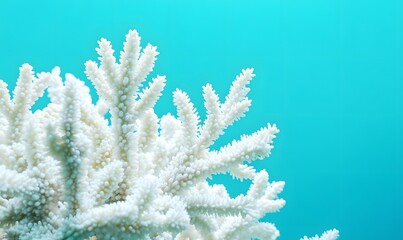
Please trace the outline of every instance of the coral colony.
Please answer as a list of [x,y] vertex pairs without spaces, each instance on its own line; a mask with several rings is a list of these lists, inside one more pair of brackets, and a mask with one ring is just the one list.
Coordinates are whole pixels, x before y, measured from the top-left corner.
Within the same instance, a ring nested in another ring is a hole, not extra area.
[[[140,55],[140,36],[132,29],[127,35],[118,63],[114,56],[114,51],[109,41],[101,38],[98,49],[100,64],[92,61],[85,62],[85,73],[96,89],[100,98],[94,106],[88,89],[83,82],[68,73],[64,82],[57,67],[50,73],[41,73],[34,75],[33,68],[27,64],[22,65],[17,83],[11,99],[5,82],[0,81],[0,225],[3,239],[37,240],[78,239],[116,240],[121,239],[170,239],[183,240],[204,239],[208,240],[277,239],[279,232],[273,224],[259,221],[267,212],[276,212],[285,205],[285,201],[277,197],[284,187],[284,182],[268,182],[268,173],[264,170],[257,172],[250,164],[253,160],[266,158],[273,147],[271,143],[279,131],[275,125],[267,125],[251,135],[246,135],[216,150],[208,150],[214,141],[222,135],[227,127],[243,116],[252,103],[246,96],[249,91],[247,85],[254,75],[252,69],[245,69],[235,79],[224,102],[220,102],[219,98],[210,84],[203,86],[203,95],[207,112],[206,120],[201,124],[197,113],[187,94],[179,89],[172,94],[177,111],[177,117],[168,113],[160,118],[154,113],[153,108],[166,83],[165,76],[156,76],[143,90],[139,90],[148,75],[152,70],[158,53],[155,46],[147,45]],[[253,179],[252,184],[246,194],[231,198],[223,185],[209,185],[205,179],[212,175],[226,172],[239,179]],[[44,93],[46,88],[51,101],[44,109],[31,112],[31,107]],[[329,230],[322,235],[304,239],[332,240],[338,237],[338,230]],[[108,111],[111,115],[111,124],[104,116]]]

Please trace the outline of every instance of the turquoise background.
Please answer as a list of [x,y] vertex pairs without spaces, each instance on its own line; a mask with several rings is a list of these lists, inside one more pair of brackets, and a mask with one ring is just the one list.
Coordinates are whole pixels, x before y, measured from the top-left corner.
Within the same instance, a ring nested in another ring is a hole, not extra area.
[[[287,184],[281,196],[288,202],[279,213],[269,214],[263,219],[274,222],[281,232],[281,239],[298,239],[305,234],[310,235],[335,227],[341,231],[341,239],[402,239],[403,229],[403,133],[402,129],[403,119],[403,1],[399,0],[336,0],[196,1],[189,0],[183,1],[20,1],[0,0],[0,77],[14,87],[20,65],[25,62],[32,64],[37,71],[50,71],[54,65],[61,66],[63,73],[70,72],[84,80],[84,61],[96,58],[96,41],[102,36],[112,41],[116,50],[121,50],[125,34],[132,28],[137,29],[142,37],[142,46],[149,42],[158,46],[160,53],[153,75],[167,75],[168,84],[157,106],[157,113],[175,112],[171,92],[177,87],[189,93],[202,116],[204,115],[201,87],[210,81],[223,98],[234,78],[242,68],[254,67],[257,75],[251,84],[253,105],[246,117],[228,129],[227,133],[216,145],[221,145],[244,133],[251,133],[269,122],[277,124],[281,130],[275,142],[275,148],[271,157],[255,164],[258,169],[267,168],[272,180],[284,180]],[[216,176],[213,181],[226,183],[232,195],[247,190],[249,182],[231,181],[228,176]],[[47,100],[43,99],[35,107],[42,107]]]

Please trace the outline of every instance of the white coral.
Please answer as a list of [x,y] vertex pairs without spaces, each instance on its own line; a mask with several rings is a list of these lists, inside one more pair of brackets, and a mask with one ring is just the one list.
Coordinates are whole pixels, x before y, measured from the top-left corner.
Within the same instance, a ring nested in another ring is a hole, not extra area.
[[[264,170],[258,172],[248,163],[267,157],[273,148],[271,144],[278,130],[275,125],[267,125],[251,135],[244,135],[216,151],[208,149],[227,127],[244,115],[252,103],[246,96],[249,91],[247,85],[254,75],[252,69],[245,69],[233,82],[228,95],[222,104],[210,83],[203,87],[207,119],[201,124],[196,110],[185,91],[176,90],[173,95],[178,118],[168,113],[160,118],[154,113],[153,108],[165,85],[165,76],[157,76],[140,92],[140,88],[153,68],[158,53],[155,46],[147,45],[140,54],[140,36],[132,29],[127,35],[119,63],[115,59],[111,43],[105,39],[99,40],[100,65],[92,61],[85,62],[86,72],[101,98],[94,106],[88,89],[83,82],[68,73],[63,83],[58,67],[50,73],[41,73],[35,77],[31,66],[24,64],[20,69],[20,75],[11,100],[5,83],[0,80],[0,194],[0,225],[5,230],[6,239],[84,239],[95,236],[99,239],[226,239],[275,239],[280,233],[272,223],[258,222],[266,213],[278,211],[286,202],[277,197],[284,187],[284,182],[269,182],[268,173]],[[247,193],[231,199],[224,185],[208,185],[205,179],[213,174],[226,172],[240,179],[248,178],[254,180]],[[47,87],[51,101],[47,107],[33,113],[29,110]],[[111,124],[103,117],[109,110],[111,114]],[[327,236],[337,236],[330,233],[319,239],[335,239]]]
[[325,232],[319,237],[320,236],[316,235],[314,237],[308,238],[306,235],[303,239],[302,237],[301,240],[335,240],[339,237],[339,233],[337,229],[333,229]]

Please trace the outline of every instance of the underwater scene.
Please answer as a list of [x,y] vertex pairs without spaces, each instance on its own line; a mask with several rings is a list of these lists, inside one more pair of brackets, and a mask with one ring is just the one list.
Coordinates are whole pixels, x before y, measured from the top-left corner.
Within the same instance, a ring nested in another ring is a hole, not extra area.
[[4,1],[0,4],[0,239],[70,239],[157,239],[161,240],[282,239],[326,240],[341,239],[400,239],[403,233],[403,1],[291,0],[149,1],[109,0],[65,1]]

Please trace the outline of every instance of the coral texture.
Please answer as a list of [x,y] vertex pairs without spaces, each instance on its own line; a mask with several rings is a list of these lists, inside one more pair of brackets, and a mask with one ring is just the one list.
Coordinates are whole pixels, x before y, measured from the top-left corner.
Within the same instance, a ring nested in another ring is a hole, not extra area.
[[[85,72],[99,94],[99,99],[94,106],[88,88],[71,74],[66,74],[64,82],[60,76],[60,71],[57,67],[50,73],[34,74],[32,66],[23,64],[11,99],[6,82],[0,81],[0,224],[6,239],[69,239],[174,239],[178,240],[191,239],[277,239],[279,232],[273,224],[259,221],[266,213],[278,211],[286,202],[277,197],[284,187],[284,182],[268,182],[269,175],[264,169],[258,172],[249,164],[253,161],[267,157],[273,147],[271,143],[278,131],[275,125],[267,125],[251,135],[245,135],[217,150],[210,150],[210,146],[224,133],[224,129],[243,116],[252,103],[246,96],[249,91],[248,84],[254,75],[252,69],[245,69],[234,80],[224,102],[220,102],[219,97],[209,83],[202,88],[207,116],[204,122],[200,123],[198,114],[187,94],[179,89],[172,94],[177,111],[177,118],[168,113],[160,118],[154,113],[153,108],[166,83],[165,76],[156,76],[145,88],[141,87],[153,67],[158,53],[155,46],[148,45],[141,51],[139,34],[132,29],[126,36],[124,48],[117,63],[110,41],[101,38],[98,49],[100,64],[92,61],[85,62]],[[209,185],[205,179],[212,175],[227,172],[238,179],[253,179],[247,194],[231,198],[223,185]],[[31,107],[47,88],[50,103],[43,109],[32,112]],[[316,239],[336,239],[338,234],[333,230]],[[109,121],[104,115],[109,112],[111,116]]]

